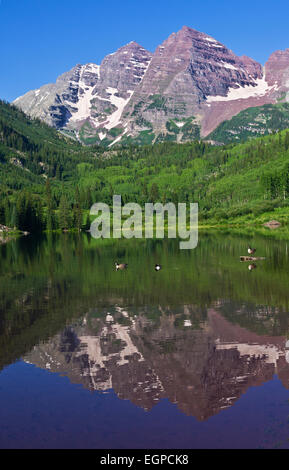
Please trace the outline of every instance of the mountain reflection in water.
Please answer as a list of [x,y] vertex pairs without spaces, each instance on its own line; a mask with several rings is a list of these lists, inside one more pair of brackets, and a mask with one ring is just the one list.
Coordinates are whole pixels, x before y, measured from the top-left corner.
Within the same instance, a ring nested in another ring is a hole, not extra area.
[[171,313],[169,308],[164,309],[159,306],[160,315],[157,327],[147,316],[146,312],[139,311],[137,315],[131,314],[129,310],[116,306],[107,312],[102,320],[89,313],[76,323],[66,328],[47,342],[37,346],[24,357],[25,361],[53,372],[68,376],[71,382],[81,384],[89,390],[105,391],[114,389],[119,398],[128,400],[148,411],[163,398],[167,398],[184,413],[201,421],[233,405],[249,387],[259,385],[273,378],[276,373],[285,387],[289,389],[289,365],[286,361],[286,338],[282,336],[260,336],[225,320],[220,313],[223,302],[221,301],[207,310],[207,320],[201,323],[198,329],[193,329],[191,321],[197,307],[189,305],[182,306],[178,315]]
[[[272,447],[278,437],[288,447],[287,416],[289,412],[289,366],[286,346],[289,336],[289,253],[287,241],[255,236],[253,240],[247,235],[216,232],[200,233],[198,247],[194,250],[179,250],[178,240],[94,240],[88,235],[66,235],[37,238],[30,236],[11,241],[0,246],[0,395],[3,405],[0,415],[0,446],[50,446],[84,447],[115,446],[168,447],[181,446],[193,447],[246,445]],[[258,269],[248,270],[250,263],[240,263],[240,256],[245,255],[250,242],[266,260],[258,261]],[[19,418],[15,411],[25,399],[31,406],[25,417]],[[93,417],[83,438],[78,431],[80,425],[85,429],[88,418],[86,414]],[[128,270],[115,270],[115,261],[128,263]],[[268,437],[264,429],[276,426],[276,437]],[[50,377],[55,385],[53,393],[46,391],[46,384]],[[264,387],[257,387],[256,398],[253,388],[267,384],[271,391],[266,397]],[[73,423],[71,409],[82,410]],[[76,389],[86,393],[81,399],[73,393]],[[107,417],[110,404],[113,408],[111,419]],[[157,262],[163,267],[159,272],[154,271]],[[274,424],[277,419],[282,421],[282,428]],[[9,377],[14,370],[16,375],[12,382]],[[192,436],[183,429],[194,429]],[[20,433],[19,422],[26,424]],[[92,404],[87,395],[96,397]],[[61,382],[66,391],[62,397]],[[262,411],[254,412],[258,404]],[[125,413],[124,421],[117,418]],[[135,427],[135,419],[142,423]]]

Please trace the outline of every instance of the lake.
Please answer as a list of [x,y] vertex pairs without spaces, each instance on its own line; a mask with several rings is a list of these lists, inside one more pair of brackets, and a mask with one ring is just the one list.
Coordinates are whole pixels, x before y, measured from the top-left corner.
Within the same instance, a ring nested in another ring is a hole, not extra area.
[[[289,448],[289,242],[259,235],[245,234],[222,231],[200,232],[198,247],[193,250],[180,250],[178,240],[95,240],[88,234],[68,234],[37,237],[29,236],[10,241],[0,247],[0,448],[9,448],[187,449],[202,448]],[[240,256],[247,254],[248,243],[256,248],[256,255],[267,259],[253,263],[240,262]],[[126,270],[115,270],[115,262],[129,264]],[[163,267],[158,273],[154,269],[156,262]]]

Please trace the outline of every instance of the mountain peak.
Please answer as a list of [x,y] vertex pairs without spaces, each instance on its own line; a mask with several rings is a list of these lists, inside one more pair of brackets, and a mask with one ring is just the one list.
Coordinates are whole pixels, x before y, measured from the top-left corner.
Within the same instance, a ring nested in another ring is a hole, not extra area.
[[145,50],[141,45],[134,41],[131,41],[118,49],[118,51],[125,50],[134,50],[136,49]]
[[187,48],[191,49],[192,45],[197,45],[198,42],[204,42],[204,46],[206,46],[206,42],[208,42],[207,46],[208,45],[215,45],[215,47],[225,47],[221,43],[208,34],[201,32],[197,30],[184,25],[179,31],[170,35],[167,40],[165,40],[162,46],[168,44],[173,44],[173,43],[182,45],[183,48]]
[[195,31],[193,29],[185,25],[181,28],[180,32],[181,31]]
[[210,36],[193,28],[187,26],[183,26],[178,32],[177,34],[184,34],[189,35],[192,37],[210,37]]
[[204,34],[199,31],[193,28],[189,27],[185,25],[179,30],[179,33],[182,32],[195,33],[200,34]]

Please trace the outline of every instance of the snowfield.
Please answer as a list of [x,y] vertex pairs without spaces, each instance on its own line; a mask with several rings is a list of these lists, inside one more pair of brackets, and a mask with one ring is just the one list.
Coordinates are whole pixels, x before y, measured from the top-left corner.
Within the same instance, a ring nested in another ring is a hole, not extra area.
[[277,88],[276,84],[270,87],[266,81],[264,76],[262,79],[255,80],[256,86],[248,86],[236,88],[229,88],[227,96],[207,96],[207,103],[220,102],[251,98],[260,97],[265,95],[269,92]]

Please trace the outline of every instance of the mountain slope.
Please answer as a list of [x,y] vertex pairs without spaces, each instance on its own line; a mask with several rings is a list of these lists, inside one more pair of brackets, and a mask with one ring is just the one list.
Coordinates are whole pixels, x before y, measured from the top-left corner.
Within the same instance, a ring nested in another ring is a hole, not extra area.
[[179,32],[171,34],[156,50],[153,54],[134,42],[130,43],[104,58],[100,66],[92,63],[75,66],[72,70],[61,75],[54,84],[46,85],[37,90],[31,91],[15,100],[15,104],[31,116],[38,117],[53,126],[77,137],[82,143],[109,146],[119,143],[153,143],[167,140],[179,142],[184,142],[209,135],[220,123],[231,118],[247,108],[277,103],[278,100],[289,101],[289,49],[272,54],[264,68],[252,59],[245,56],[239,57],[215,39],[206,34],[184,26]]
[[31,119],[16,107],[4,102],[0,100],[0,164],[1,170],[0,193],[15,191],[26,188],[33,192],[41,192],[44,186],[45,178],[58,176],[62,180],[72,175],[75,171],[77,164],[83,161],[90,161],[94,159],[97,154],[95,149],[86,149],[76,141],[66,137],[56,130],[38,119]]
[[223,122],[207,137],[208,139],[222,144],[243,142],[252,138],[259,137],[283,130],[289,128],[289,103],[280,103],[275,105],[269,104],[258,107],[249,108],[241,112],[229,120]]
[[100,66],[95,64],[78,65],[58,78],[55,84],[46,85],[37,90],[32,91],[17,99],[13,102],[24,111],[34,117],[38,117],[58,129],[63,128],[70,130],[76,130],[77,137],[84,143],[99,143],[105,139],[103,143],[108,145],[114,141],[118,134],[124,132],[120,118],[124,108],[144,74],[151,58],[151,54],[135,42],[131,42],[114,53],[105,57]]

